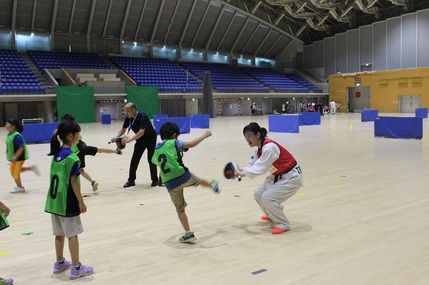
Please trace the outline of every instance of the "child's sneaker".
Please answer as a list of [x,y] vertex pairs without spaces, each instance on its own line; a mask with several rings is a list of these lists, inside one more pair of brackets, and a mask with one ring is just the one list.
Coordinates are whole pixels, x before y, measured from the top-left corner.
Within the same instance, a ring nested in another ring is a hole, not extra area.
[[80,262],[78,268],[73,266],[71,268],[70,279],[75,279],[92,274],[93,272],[93,268],[89,266],[82,265]]
[[219,187],[219,185],[218,181],[217,181],[213,179],[213,180],[210,181],[211,186],[213,191],[215,192],[213,193],[219,194],[221,191]]
[[64,259],[62,261],[58,261],[54,263],[53,273],[56,274],[57,274],[63,271],[68,269],[72,266],[72,262]]
[[93,192],[96,192],[98,189],[99,183],[95,181],[92,181],[91,186],[92,184]]
[[119,156],[120,155],[122,154],[122,150],[118,148],[117,147],[116,152]]
[[13,187],[15,188],[11,190],[10,193],[21,193],[25,192],[25,187],[22,187],[22,188],[15,186],[17,187]]
[[185,233],[185,235],[183,235],[183,236],[179,238],[179,242],[184,243],[191,243],[196,240],[196,238],[194,234],[194,232],[188,232],[190,233]]
[[40,176],[40,172],[37,166],[38,165],[33,165],[32,167],[32,171],[38,176]]
[[0,276],[0,285],[13,285],[13,279],[9,278],[1,278]]

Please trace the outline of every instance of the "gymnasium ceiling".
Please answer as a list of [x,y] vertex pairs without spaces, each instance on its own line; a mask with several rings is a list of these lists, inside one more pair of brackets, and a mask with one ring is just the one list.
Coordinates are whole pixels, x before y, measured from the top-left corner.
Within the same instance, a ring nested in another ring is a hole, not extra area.
[[212,51],[224,51],[229,53],[246,54],[273,59],[284,50],[295,39],[309,44],[316,40],[378,21],[423,9],[429,8],[429,0],[255,0],[0,0],[0,29],[5,30],[71,35],[81,35],[91,38],[117,39],[121,41],[140,41],[156,45],[168,45]]

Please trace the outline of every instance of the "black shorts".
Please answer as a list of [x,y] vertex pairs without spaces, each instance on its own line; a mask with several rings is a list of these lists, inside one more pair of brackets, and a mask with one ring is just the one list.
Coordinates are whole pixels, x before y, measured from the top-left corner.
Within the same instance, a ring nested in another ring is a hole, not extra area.
[[98,148],[93,146],[87,146],[81,151],[77,152],[77,155],[80,160],[81,163],[80,168],[84,168],[85,166],[85,156],[88,155],[95,156],[98,151]]

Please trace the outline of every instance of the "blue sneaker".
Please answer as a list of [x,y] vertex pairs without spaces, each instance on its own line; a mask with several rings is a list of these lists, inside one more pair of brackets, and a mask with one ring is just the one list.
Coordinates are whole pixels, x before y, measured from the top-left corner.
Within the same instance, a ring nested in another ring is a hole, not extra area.
[[57,274],[63,271],[68,269],[72,266],[72,262],[64,259],[62,261],[58,262],[58,261],[54,263],[53,273],[56,274]]
[[70,279],[76,279],[84,276],[91,275],[93,272],[93,268],[89,266],[84,266],[86,265],[79,264],[79,269],[73,266],[71,269]]
[[1,278],[0,276],[0,285],[13,285],[13,279],[9,278]]

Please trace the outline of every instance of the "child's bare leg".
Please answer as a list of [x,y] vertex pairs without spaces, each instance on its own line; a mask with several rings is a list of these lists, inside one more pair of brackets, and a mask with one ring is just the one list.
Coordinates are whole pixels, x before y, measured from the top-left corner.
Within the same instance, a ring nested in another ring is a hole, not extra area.
[[60,235],[62,236],[55,236],[55,243],[56,257],[56,261],[60,261],[64,259],[63,252],[64,251],[65,235]]
[[22,186],[23,188],[22,183],[20,178],[16,179],[14,179],[17,187],[22,188]]
[[110,149],[98,148],[98,152],[103,153],[112,153],[116,154],[118,152],[115,150]]
[[201,186],[210,188],[215,192],[213,193],[219,194],[220,192],[219,186],[218,183],[214,180],[213,180],[210,182],[204,179],[200,179],[200,184]]
[[80,261],[79,260],[79,243],[78,236],[75,236],[68,239],[69,249],[71,255],[72,263],[73,266],[78,266]]
[[82,168],[80,170],[82,176],[86,179],[91,183],[93,182],[93,181],[90,175]]
[[200,185],[204,187],[212,188],[212,186],[210,182],[204,179],[200,179]]
[[184,209],[182,212],[178,212],[178,216],[180,221],[182,225],[182,226],[186,232],[190,231],[190,227],[188,221],[187,215],[186,214]]

